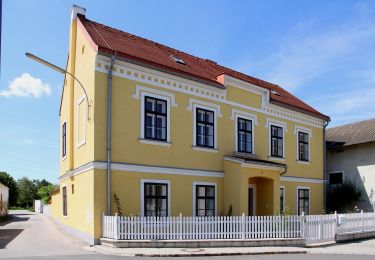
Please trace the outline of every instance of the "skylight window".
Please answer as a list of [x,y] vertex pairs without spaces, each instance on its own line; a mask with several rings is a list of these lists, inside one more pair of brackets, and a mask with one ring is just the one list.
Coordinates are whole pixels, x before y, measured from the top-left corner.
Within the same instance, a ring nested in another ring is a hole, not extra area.
[[182,58],[171,55],[171,58],[177,63],[184,65],[186,65],[186,63]]

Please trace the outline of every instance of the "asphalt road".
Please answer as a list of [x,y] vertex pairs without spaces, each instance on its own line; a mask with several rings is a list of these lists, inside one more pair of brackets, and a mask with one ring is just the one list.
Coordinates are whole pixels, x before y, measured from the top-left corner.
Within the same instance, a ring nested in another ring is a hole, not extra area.
[[[152,258],[120,256],[100,255],[96,254],[90,255],[84,255],[55,256],[33,257],[22,257],[22,259],[33,260],[73,260],[77,259],[82,260],[114,260],[118,259],[129,260],[155,260],[159,259],[178,260],[277,260],[297,260],[301,259],[306,260],[365,260],[373,260],[375,256],[367,255],[328,255],[306,254],[302,254],[292,255],[288,254],[278,255],[262,255],[240,256],[223,256],[201,257],[179,257],[175,258],[169,257],[158,258],[152,257]],[[10,259],[16,259],[14,258],[7,258]]]

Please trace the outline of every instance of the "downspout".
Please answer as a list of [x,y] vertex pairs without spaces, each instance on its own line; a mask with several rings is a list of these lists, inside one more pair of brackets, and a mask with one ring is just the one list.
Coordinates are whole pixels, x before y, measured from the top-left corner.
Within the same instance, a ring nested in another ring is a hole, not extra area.
[[112,95],[112,73],[115,59],[115,55],[111,57],[111,62],[108,73],[108,87],[107,116],[107,215],[110,216],[111,214],[111,117]]
[[323,194],[324,206],[325,212],[327,209],[327,166],[326,159],[327,161],[326,155],[326,128],[328,125],[330,121],[331,120],[329,120],[325,122],[323,128],[323,165],[324,177]]

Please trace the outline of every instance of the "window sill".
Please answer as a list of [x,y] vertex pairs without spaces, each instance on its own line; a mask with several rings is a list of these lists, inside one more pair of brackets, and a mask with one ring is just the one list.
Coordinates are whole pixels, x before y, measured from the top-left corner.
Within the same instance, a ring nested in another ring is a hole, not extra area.
[[310,161],[307,161],[297,160],[298,163],[303,164],[310,164]]
[[85,140],[83,141],[82,142],[77,144],[76,148],[78,149],[87,143],[86,142]]
[[235,151],[234,154],[240,156],[252,158],[252,159],[256,157],[255,153],[251,153],[243,152]]
[[270,160],[285,161],[286,159],[282,157],[276,157],[270,156],[268,157]]
[[206,152],[217,153],[218,151],[218,149],[214,148],[204,147],[196,146],[192,146],[192,149],[196,151],[201,151]]
[[66,154],[62,159],[62,161],[65,161],[67,157]]
[[63,215],[64,220],[65,219],[68,219],[68,216],[67,215]]
[[163,141],[159,141],[155,140],[145,139],[141,138],[140,140],[139,138],[139,142],[143,144],[147,144],[156,145],[170,147],[172,144],[169,142]]

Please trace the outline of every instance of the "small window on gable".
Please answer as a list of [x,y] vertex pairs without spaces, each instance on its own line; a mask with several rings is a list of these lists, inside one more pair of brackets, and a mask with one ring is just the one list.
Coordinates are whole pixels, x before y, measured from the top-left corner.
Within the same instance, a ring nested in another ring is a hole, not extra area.
[[172,59],[173,60],[177,63],[184,65],[186,65],[186,63],[182,58],[175,56],[172,55],[170,56]]

